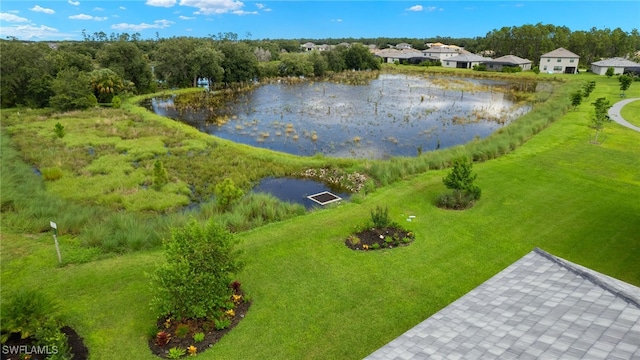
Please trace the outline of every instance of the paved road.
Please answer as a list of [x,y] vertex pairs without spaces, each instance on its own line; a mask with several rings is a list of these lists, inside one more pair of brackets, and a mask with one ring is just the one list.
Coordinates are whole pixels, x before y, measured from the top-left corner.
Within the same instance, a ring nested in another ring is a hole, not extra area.
[[620,111],[624,105],[637,100],[640,100],[640,98],[633,98],[627,99],[615,103],[608,111],[609,118],[623,126],[627,127],[636,131],[640,132],[640,127],[631,124],[622,118]]

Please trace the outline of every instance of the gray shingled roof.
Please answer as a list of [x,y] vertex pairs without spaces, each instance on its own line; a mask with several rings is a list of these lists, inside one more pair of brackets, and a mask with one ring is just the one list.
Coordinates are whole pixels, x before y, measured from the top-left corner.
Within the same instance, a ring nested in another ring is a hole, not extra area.
[[592,63],[592,65],[612,67],[635,67],[640,66],[640,64],[623,58],[618,57],[614,57],[614,58],[605,59],[595,62]]
[[517,65],[528,64],[532,63],[533,62],[527,59],[524,59],[514,55],[504,55],[506,56],[499,57],[492,60],[492,62],[496,63],[513,64]]
[[464,53],[459,55],[444,59],[444,60],[448,61],[463,62],[486,62],[491,60],[490,58],[486,58],[479,55],[474,54],[470,53]]
[[374,360],[403,359],[584,359],[640,359],[640,288],[554,256],[539,249],[535,249],[496,275],[451,304],[370,355],[365,359]]
[[563,58],[579,58],[579,55],[575,54],[570,51],[563,48],[559,48],[547,53],[540,56],[542,57]]

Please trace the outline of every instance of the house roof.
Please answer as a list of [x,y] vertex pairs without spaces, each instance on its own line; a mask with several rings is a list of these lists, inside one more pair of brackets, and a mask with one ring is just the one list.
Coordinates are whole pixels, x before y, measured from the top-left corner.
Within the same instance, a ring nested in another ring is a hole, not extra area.
[[554,256],[539,249],[535,249],[493,277],[432,316],[368,356],[368,360],[447,358],[476,359],[533,359],[542,358],[565,359],[623,359],[640,358],[640,288]]
[[517,65],[528,64],[532,63],[532,61],[527,59],[524,59],[514,55],[507,55],[496,58],[491,61],[495,63],[512,64]]
[[482,56],[466,52],[468,53],[463,53],[459,55],[455,56],[445,59],[445,61],[466,62],[486,62],[490,60],[492,60],[491,59],[483,57]]
[[623,58],[618,57],[614,57],[614,58],[605,59],[595,62],[592,63],[592,65],[611,67],[633,67],[640,66],[640,64]]
[[445,47],[432,47],[428,49],[423,51],[425,53],[456,53],[459,51],[458,50]]
[[545,57],[564,58],[579,58],[579,55],[575,54],[570,51],[563,48],[558,48],[548,53],[541,55],[541,57]]

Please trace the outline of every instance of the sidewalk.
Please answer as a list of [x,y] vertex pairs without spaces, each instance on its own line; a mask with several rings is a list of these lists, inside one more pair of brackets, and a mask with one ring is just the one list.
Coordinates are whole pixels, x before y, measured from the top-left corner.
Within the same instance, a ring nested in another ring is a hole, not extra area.
[[640,132],[640,127],[631,124],[621,117],[620,111],[624,105],[637,100],[640,100],[640,98],[632,98],[630,99],[622,100],[612,105],[608,112],[610,119],[616,122],[621,125],[634,130]]

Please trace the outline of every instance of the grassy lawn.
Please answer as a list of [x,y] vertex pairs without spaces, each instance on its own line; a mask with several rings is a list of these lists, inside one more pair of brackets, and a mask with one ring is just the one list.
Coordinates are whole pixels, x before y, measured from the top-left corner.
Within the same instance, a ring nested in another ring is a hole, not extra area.
[[[516,150],[502,157],[474,165],[483,196],[474,208],[464,211],[444,211],[433,206],[436,196],[446,190],[441,180],[448,170],[429,171],[379,189],[357,203],[347,203],[239,234],[247,266],[237,277],[254,301],[247,317],[214,348],[198,356],[203,359],[358,359],[366,356],[511,264],[535,247],[625,281],[640,286],[640,223],[637,218],[640,211],[640,134],[612,123],[606,126],[601,146],[589,143],[594,131],[588,127],[593,100],[604,95],[613,103],[618,95],[618,81],[583,73],[579,78],[598,80],[597,88],[576,111],[571,111]],[[153,359],[146,345],[147,334],[155,319],[148,304],[153,291],[145,275],[163,260],[161,250],[138,252],[79,265],[58,266],[51,234],[25,235],[3,230],[1,239],[2,263],[2,298],[19,287],[39,288],[59,299],[67,320],[85,339],[93,359]],[[416,241],[407,247],[373,252],[351,252],[343,242],[355,228],[369,220],[369,213],[377,205],[388,206],[391,218],[416,233]],[[630,87],[628,97],[640,97],[640,87]],[[74,239],[61,237],[62,249]],[[414,222],[405,221],[408,215],[416,215]]]
[[[636,126],[640,126],[640,101],[634,101],[624,106],[621,112],[622,117],[627,121],[632,124]],[[637,85],[640,86],[640,84]]]

